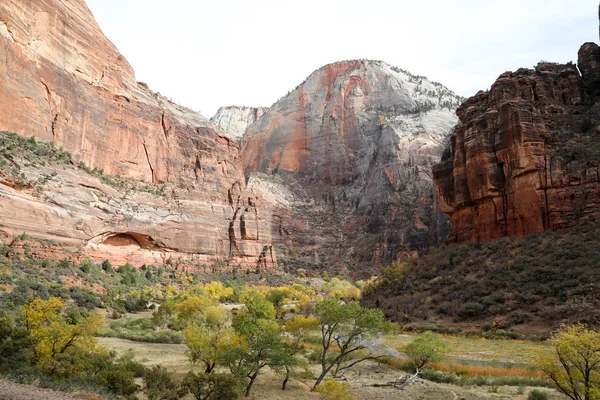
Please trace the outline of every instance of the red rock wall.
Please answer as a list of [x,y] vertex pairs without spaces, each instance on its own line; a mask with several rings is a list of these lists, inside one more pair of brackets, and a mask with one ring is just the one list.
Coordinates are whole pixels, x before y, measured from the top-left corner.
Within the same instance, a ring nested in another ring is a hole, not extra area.
[[600,215],[600,113],[598,104],[599,48],[591,43],[583,46],[579,54],[579,70],[572,64],[539,63],[534,69],[522,69],[502,74],[488,92],[481,92],[466,101],[456,112],[460,120],[439,165],[433,171],[441,209],[450,215],[452,226],[450,241],[479,241],[492,240],[507,236],[520,236],[571,225],[587,219],[598,219]]
[[[72,154],[76,165],[82,162],[105,173],[165,185],[168,195],[167,201],[143,200],[137,206],[151,210],[140,214],[134,210],[114,208],[106,216],[79,200],[100,195],[101,201],[127,203],[127,193],[115,193],[94,181],[95,190],[77,184],[90,177],[61,176],[64,185],[74,185],[69,194],[57,186],[44,188],[49,193],[70,196],[70,201],[61,202],[59,211],[55,210],[57,201],[44,203],[1,185],[0,227],[11,234],[28,233],[47,238],[95,246],[98,239],[112,233],[129,232],[151,236],[165,248],[183,258],[197,259],[207,263],[219,261],[252,266],[265,262],[264,247],[270,245],[268,220],[254,221],[255,229],[263,234],[242,236],[242,217],[250,219],[239,210],[253,210],[246,199],[243,174],[238,159],[238,145],[201,115],[171,102],[136,81],[132,68],[111,42],[104,36],[83,0],[1,0],[0,5],[0,131],[10,131],[42,141],[52,141]],[[169,255],[152,253],[149,258],[166,259]],[[72,170],[60,170],[61,174],[71,174]],[[24,208],[37,210],[31,213],[23,212]],[[269,262],[271,267],[276,263],[273,257]],[[73,217],[83,207],[83,214]]]

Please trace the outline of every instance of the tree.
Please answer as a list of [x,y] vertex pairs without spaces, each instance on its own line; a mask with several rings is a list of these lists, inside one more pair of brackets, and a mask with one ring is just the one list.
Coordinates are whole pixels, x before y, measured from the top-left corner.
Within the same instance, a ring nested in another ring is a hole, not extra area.
[[233,320],[233,326],[237,334],[237,338],[232,343],[228,350],[223,352],[221,358],[235,376],[249,379],[244,391],[247,398],[255,381],[262,369],[267,366],[278,366],[284,364],[286,352],[282,351],[283,342],[279,326],[274,320],[260,319],[254,321],[247,313],[236,315]]
[[538,368],[553,382],[556,389],[572,400],[600,400],[600,333],[581,324],[576,324],[568,327],[564,326],[550,338],[554,348],[553,353],[540,354],[535,361]]
[[288,290],[280,288],[276,288],[269,291],[266,296],[266,299],[274,306],[276,318],[280,318],[282,314],[283,308],[286,301],[290,296],[290,292]]
[[385,321],[383,313],[379,310],[370,309],[361,307],[357,302],[345,303],[335,299],[328,299],[316,304],[316,312],[321,332],[322,351],[320,361],[322,370],[313,387],[313,391],[319,385],[335,365],[337,372],[341,372],[354,366],[366,360],[380,358],[369,354],[343,365],[339,362],[347,360],[349,355],[365,348],[364,340],[377,336],[391,327]]
[[217,301],[220,301],[224,299],[229,299],[233,297],[234,293],[234,289],[230,287],[225,287],[222,282],[212,282],[205,285],[204,289],[209,296]]
[[155,327],[166,328],[174,317],[177,315],[177,304],[176,300],[172,299],[166,299],[158,308],[152,315],[152,322]]
[[33,362],[49,373],[67,376],[80,371],[83,367],[80,359],[82,355],[98,352],[97,342],[94,336],[98,334],[103,327],[104,319],[100,314],[89,314],[74,325],[69,324],[67,318],[63,315],[64,305],[61,299],[54,297],[47,300],[37,299],[23,306],[22,314],[27,331],[32,344]]
[[25,351],[29,344],[28,342],[27,331],[23,328],[16,325],[10,314],[2,310],[0,313],[0,361],[9,360],[21,359],[25,358]]
[[236,400],[238,397],[238,387],[239,383],[233,375],[225,374],[206,374],[189,372],[183,380],[181,384],[182,390],[179,395],[191,393],[196,400]]
[[425,332],[406,346],[405,352],[409,357],[415,366],[417,375],[424,366],[430,363],[439,361],[443,358],[447,351],[446,343],[437,336],[431,332]]
[[212,299],[205,295],[199,294],[197,295],[193,295],[188,297],[180,303],[177,307],[178,315],[178,319],[179,323],[183,326],[187,326],[189,324],[202,317],[202,313],[206,307],[213,303]]
[[245,397],[249,396],[252,387],[258,375],[263,368],[270,365],[276,368],[287,362],[287,354],[283,349],[284,345],[279,325],[275,321],[275,311],[272,304],[256,291],[249,291],[244,295],[246,311],[234,316],[232,322],[232,326],[236,333],[228,348],[221,354],[221,362],[229,367],[231,372],[241,379],[248,379],[245,391]]
[[185,328],[183,332],[185,337],[185,342],[188,348],[187,354],[192,363],[201,362],[205,364],[205,373],[210,374],[215,367],[219,359],[220,355],[229,345],[232,342],[234,333],[232,329],[227,326],[227,315],[225,310],[219,306],[209,306],[204,311],[201,317],[194,323]]
[[303,348],[301,341],[307,336],[309,332],[316,329],[319,324],[319,320],[315,317],[308,317],[301,315],[299,315],[285,323],[285,332],[292,338],[291,343],[288,344],[284,350],[288,352],[289,360],[283,367],[286,373],[282,385],[282,390],[285,390],[292,371],[292,367],[298,363],[296,356]]
[[351,282],[337,278],[332,278],[330,281],[325,283],[323,287],[327,294],[327,297],[332,298],[343,300],[350,300],[354,301],[359,299],[361,294],[359,289],[352,284]]
[[276,314],[273,304],[266,300],[265,297],[258,292],[254,290],[244,293],[243,299],[247,314],[254,320],[263,319],[269,320],[274,319]]

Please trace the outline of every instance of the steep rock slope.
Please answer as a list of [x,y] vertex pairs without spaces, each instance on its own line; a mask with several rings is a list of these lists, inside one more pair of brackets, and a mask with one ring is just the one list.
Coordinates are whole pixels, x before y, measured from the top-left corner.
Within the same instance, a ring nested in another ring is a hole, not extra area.
[[[437,211],[432,188],[431,167],[441,156],[442,144],[456,122],[455,110],[462,100],[445,87],[378,61],[356,60],[330,64],[316,71],[294,90],[275,104],[255,123],[248,128],[242,142],[242,161],[245,174],[263,173],[253,183],[252,187],[278,186],[277,192],[292,191],[292,212],[280,206],[273,208],[274,221],[281,221],[274,234],[274,240],[297,261],[328,266],[340,259],[346,263],[384,263],[409,256],[444,239],[446,226],[443,216]],[[268,185],[257,183],[262,179],[272,180]]]
[[580,48],[578,67],[571,63],[565,65],[542,62],[533,69],[523,69],[502,74],[488,92],[480,92],[465,102],[457,111],[460,121],[443,156],[441,163],[434,168],[434,178],[439,192],[440,208],[450,215],[452,226],[450,240],[459,241],[493,240],[505,236],[520,236],[545,230],[575,225],[587,220],[597,220],[600,216],[600,90],[600,49],[594,43],[586,43]]
[[[89,247],[104,243],[110,249],[122,243],[132,243],[135,247],[160,252],[162,258],[199,258],[207,262],[219,261],[253,266],[268,252],[270,244],[268,221],[260,220],[254,202],[246,192],[244,178],[239,165],[237,144],[199,114],[170,102],[135,80],[133,70],[124,58],[102,33],[83,0],[5,0],[0,3],[0,130],[13,132],[55,144],[72,154],[73,161],[105,173],[162,185],[173,202],[157,205],[139,198],[141,208],[151,207],[144,212],[129,212],[118,207],[98,214],[93,204],[100,191],[104,202],[109,203],[116,197],[127,203],[129,193],[118,192],[107,195],[107,190],[82,183],[85,177],[60,176],[74,188],[66,194],[49,187],[43,197],[33,197],[21,190],[7,175],[0,186],[0,227],[7,238],[25,231],[30,234]],[[247,233],[249,224],[256,224],[253,235]],[[82,208],[77,205],[87,198],[93,199]],[[147,244],[141,237],[153,237],[152,245]],[[275,259],[269,259],[269,265],[274,266]]]
[[225,106],[227,107],[220,107],[214,116],[210,120],[214,125],[221,128],[230,138],[238,140],[241,139],[247,128],[261,117],[267,109],[262,107]]

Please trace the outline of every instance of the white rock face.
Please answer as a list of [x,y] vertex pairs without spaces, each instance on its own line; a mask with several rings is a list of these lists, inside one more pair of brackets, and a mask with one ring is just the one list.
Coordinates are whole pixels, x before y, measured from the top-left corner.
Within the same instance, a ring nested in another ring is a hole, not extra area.
[[248,126],[255,122],[257,120],[266,112],[267,108],[259,107],[250,107],[228,106],[226,107],[221,107],[211,119],[212,123],[224,130],[228,137],[239,140],[244,134]]

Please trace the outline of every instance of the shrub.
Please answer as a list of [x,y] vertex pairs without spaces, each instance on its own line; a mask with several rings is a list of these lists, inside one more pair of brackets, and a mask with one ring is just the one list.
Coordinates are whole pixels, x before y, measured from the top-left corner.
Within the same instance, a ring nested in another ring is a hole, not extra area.
[[181,383],[180,395],[184,395],[190,393],[198,400],[236,400],[238,397],[239,383],[233,375],[229,374],[220,374],[216,373],[208,374],[201,373],[197,374],[189,372]]
[[159,366],[155,366],[151,369],[146,371],[143,379],[144,383],[144,392],[148,398],[148,400],[176,400],[181,397],[178,392],[178,387],[173,378],[164,367]]
[[535,389],[528,393],[528,400],[546,400],[549,398],[548,397],[547,393],[541,391],[536,389]]
[[458,318],[463,319],[468,319],[475,318],[481,316],[485,308],[481,303],[475,302],[467,302],[460,307],[457,312]]
[[350,384],[346,382],[340,382],[330,379],[325,381],[317,387],[316,391],[321,394],[323,400],[356,400],[357,398],[351,395]]

